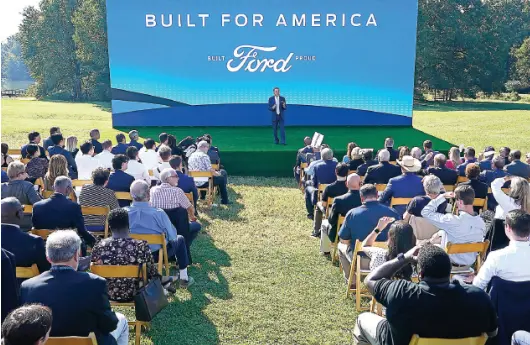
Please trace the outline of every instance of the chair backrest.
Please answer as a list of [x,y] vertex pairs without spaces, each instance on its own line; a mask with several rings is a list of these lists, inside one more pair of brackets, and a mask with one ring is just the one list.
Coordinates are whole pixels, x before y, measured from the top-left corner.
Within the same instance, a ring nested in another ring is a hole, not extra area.
[[45,240],[49,237],[49,235],[53,233],[55,231],[60,231],[58,230],[40,229],[32,229],[31,232],[33,234],[39,236]]
[[8,155],[12,156],[13,155],[17,156],[16,155],[20,156],[21,154],[21,149],[20,148],[16,149],[8,149]]
[[149,176],[154,176],[154,170],[150,169],[148,171]]
[[382,192],[386,189],[387,185],[388,184],[376,184],[375,187],[376,185],[376,189],[378,192]]
[[31,159],[27,158],[24,158],[20,159],[20,161],[21,163],[26,165]]
[[21,267],[17,266],[16,269],[16,278],[27,279],[34,277],[39,275],[40,273],[36,264],[34,264],[30,267]]
[[409,223],[412,227],[416,240],[424,240],[432,238],[433,235],[439,231],[437,227],[433,225],[426,219],[421,217],[417,217],[412,214],[409,219]]
[[46,345],[98,345],[98,343],[96,337],[94,333],[90,333],[87,337],[49,337],[46,343]]
[[469,179],[467,177],[463,176],[458,176],[457,180],[457,184],[469,181]]
[[357,170],[349,170],[348,173],[348,175],[355,173],[357,173]]
[[318,191],[319,193],[323,192],[328,185],[329,184],[319,184],[318,187]]
[[303,169],[304,169],[308,167],[308,163],[307,162],[303,162],[300,164],[300,168]]
[[193,193],[191,192],[187,193],[185,193],[185,194],[189,201],[193,204],[194,200],[193,199]]
[[133,200],[131,195],[130,192],[115,192],[116,199],[119,200],[128,200],[132,201]]
[[164,234],[132,234],[131,232],[130,237],[138,240],[142,240],[146,241],[149,245],[161,245],[162,249],[158,251],[158,272],[162,275],[162,269],[165,261],[166,266],[169,268],[169,261],[167,253],[166,239]]
[[[108,206],[95,207],[89,206],[82,206],[81,209],[84,216],[88,215],[99,216],[105,216],[104,230],[102,236],[103,234],[104,238],[108,238],[108,215],[110,211],[110,207]],[[100,235],[102,234],[100,234],[93,232],[93,234]]]
[[455,190],[455,185],[443,185],[443,187],[446,192],[450,192]]
[[334,201],[334,198],[332,197],[328,197],[326,205],[325,216],[328,217],[329,217],[329,213],[331,209],[331,207]]
[[489,246],[490,240],[486,240],[482,242],[458,244],[447,242],[445,250],[447,254],[453,254],[474,253],[478,253],[477,258],[475,264],[477,273],[480,268],[483,258],[485,258],[487,250]]
[[42,191],[44,188],[44,183],[42,178],[37,178],[35,181],[34,185],[39,186]]
[[[358,254],[363,251],[362,250],[363,246],[362,245],[362,241],[361,241],[357,239],[355,243],[355,246],[353,252],[351,267],[356,267],[356,262]],[[388,246],[386,242],[374,242],[371,247],[376,247],[386,249],[388,249]]]
[[142,265],[142,270],[141,272],[138,265],[98,265],[91,263],[90,269],[91,273],[95,274],[104,278],[139,278],[142,276],[145,284],[147,281],[146,265]]
[[484,345],[489,337],[485,333],[478,337],[473,337],[457,339],[450,339],[428,338],[421,338],[417,335],[413,335],[409,345]]
[[397,162],[395,161],[389,161],[389,164],[396,165],[397,165]]
[[483,211],[487,210],[487,198],[475,198],[473,204],[474,207],[482,207]]
[[81,187],[88,184],[93,184],[93,181],[91,180],[81,180],[76,179],[72,180],[72,186],[75,187]]
[[[43,190],[42,193],[42,197],[45,199],[50,198],[54,193],[54,191]],[[69,195],[69,199],[73,201],[73,202],[77,202],[77,198],[74,191]]]
[[408,205],[412,198],[397,198],[393,197],[391,198],[390,207],[392,207],[398,205]]
[[33,205],[23,205],[24,211],[22,211],[26,214],[32,214],[33,209]]
[[219,164],[211,164],[211,166],[214,170],[218,171],[219,169]]
[[207,178],[213,177],[213,172],[209,171],[189,171],[189,176],[194,178],[197,177],[209,177]]

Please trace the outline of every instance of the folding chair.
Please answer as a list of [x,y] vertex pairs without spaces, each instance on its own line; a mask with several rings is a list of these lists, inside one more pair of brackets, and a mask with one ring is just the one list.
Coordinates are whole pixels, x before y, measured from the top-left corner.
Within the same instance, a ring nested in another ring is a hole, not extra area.
[[[50,198],[54,193],[54,191],[50,191],[44,190],[42,192],[42,197],[45,199]],[[74,202],[77,202],[77,198],[75,194],[75,192],[71,192],[73,193],[70,193],[69,198],[71,200]]]
[[187,193],[185,193],[186,196],[192,205],[193,205],[194,202],[193,197],[193,193],[191,192]]
[[209,207],[210,206],[212,205],[214,196],[216,191],[216,187],[214,185],[213,178],[214,174],[210,171],[189,171],[189,176],[190,176],[195,179],[198,178],[207,178],[208,180],[208,186],[206,187],[197,187],[198,191],[201,192],[206,192],[207,203]]
[[157,268],[160,275],[163,275],[163,268],[165,263],[167,277],[170,275],[170,269],[167,248],[166,240],[164,234],[132,234],[131,232],[130,237],[138,240],[142,240],[146,241],[150,245],[161,245],[162,247],[158,252],[158,261]]
[[301,163],[300,166],[300,180],[299,187],[300,187],[303,192],[304,190],[304,183],[305,171],[304,169],[308,167],[308,163]]
[[33,206],[34,205],[23,205],[24,210],[24,214],[28,214],[30,215],[32,214]]
[[426,338],[420,338],[417,334],[413,335],[409,344],[410,345],[484,345],[488,338],[487,334],[483,333],[480,337],[474,337],[455,339]]
[[333,204],[334,198],[332,197],[328,197],[326,206],[325,211],[323,217],[323,218],[327,219],[329,216],[330,208],[331,210],[331,205]]
[[397,165],[397,162],[395,161],[389,161],[389,164],[396,165]]
[[81,208],[83,216],[89,216],[87,215],[98,216],[105,216],[104,230],[103,231],[91,232],[90,233],[95,236],[103,236],[103,238],[107,238],[109,234],[108,231],[108,215],[110,211],[110,210],[109,206],[97,207],[82,206]]
[[21,267],[17,266],[16,269],[16,278],[23,279],[28,279],[39,275],[40,273],[36,264],[31,265],[33,266],[27,267]]
[[397,198],[393,197],[391,198],[390,207],[392,207],[402,205],[408,205],[412,198]]
[[41,190],[44,190],[44,183],[42,178],[37,178],[34,184],[34,185],[39,186],[40,191]]
[[460,269],[457,267],[452,267],[451,275],[458,274],[471,274],[479,271],[482,263],[482,260],[485,259],[487,250],[489,246],[489,240],[485,240],[484,242],[469,243],[461,244],[456,244],[449,242],[446,245],[445,251],[449,255],[453,254],[474,253],[478,253],[476,260],[474,264],[474,270],[472,267]]
[[127,200],[131,201],[133,200],[131,195],[130,192],[115,192],[116,199],[119,200]]
[[61,231],[59,230],[40,229],[32,229],[31,232],[33,234],[39,236],[44,240],[46,240],[52,233],[56,231]]
[[214,170],[219,171],[220,169],[220,165],[218,164],[211,164],[211,166]]
[[26,158],[21,158],[20,161],[20,162],[25,165],[32,159]]
[[83,187],[85,185],[89,184],[93,184],[93,181],[91,180],[81,180],[76,179],[72,180],[72,185],[74,188],[77,187]]
[[[90,267],[90,272],[106,279],[113,278],[136,278],[141,279],[139,265],[95,265],[93,262]],[[149,322],[135,320],[135,321],[128,321],[129,326],[133,326],[135,329],[135,344],[138,345],[140,344],[141,327],[149,328]],[[131,307],[135,311],[135,305],[134,301],[130,302],[118,302],[110,301],[111,306],[124,307]],[[147,276],[146,265],[142,265],[143,285],[147,284]]]
[[318,185],[318,189],[317,200],[321,201],[319,200],[321,200],[321,195],[325,189],[328,185],[329,184],[320,184]]
[[[333,263],[338,260],[338,253],[339,233],[340,229],[345,220],[345,216],[341,216],[340,214],[338,220],[337,225],[337,229],[336,233],[335,240],[331,245],[333,251],[332,254],[332,263]],[[342,268],[339,262],[339,269],[342,273]]]
[[455,185],[443,185],[444,190],[447,192],[451,192],[455,190]]
[[96,337],[94,333],[90,333],[87,337],[49,337],[46,343],[48,345],[98,345],[98,343]]
[[376,190],[380,193],[384,191],[386,189],[387,185],[388,184],[376,184],[375,187],[376,185]]
[[458,176],[456,184],[458,185],[458,184],[469,181],[469,179],[467,177],[463,176]]
[[149,168],[148,173],[150,177],[154,176],[154,170],[150,169]]

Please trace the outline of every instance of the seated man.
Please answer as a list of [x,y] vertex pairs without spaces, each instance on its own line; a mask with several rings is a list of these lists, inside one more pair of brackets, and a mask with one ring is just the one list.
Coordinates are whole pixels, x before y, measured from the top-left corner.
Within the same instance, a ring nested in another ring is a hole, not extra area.
[[314,206],[316,205],[318,196],[318,190],[319,184],[330,184],[336,181],[335,169],[337,164],[337,162],[333,160],[333,151],[326,147],[321,154],[322,160],[314,165],[311,181],[306,181],[305,196],[305,200],[308,219],[313,219]]
[[103,168],[111,170],[113,169],[112,164],[112,160],[115,156],[111,153],[112,147],[112,142],[109,140],[105,140],[101,145],[103,150],[99,153],[94,156],[99,160],[100,164]]
[[314,237],[319,237],[322,223],[322,219],[328,205],[328,198],[334,198],[340,196],[344,194],[348,191],[346,184],[346,178],[348,174],[349,169],[348,164],[342,163],[338,163],[335,168],[336,181],[328,185],[324,190],[321,195],[321,201],[317,202],[314,213],[314,223],[312,235]]
[[[340,243],[338,245],[339,259],[342,265],[345,279],[347,282],[350,272],[354,246],[357,239],[364,240],[372,231],[376,226],[380,218],[385,217],[391,217],[395,219],[401,219],[401,216],[394,210],[377,202],[377,190],[375,186],[367,183],[360,188],[360,197],[363,205],[353,209],[348,212],[339,232]],[[384,241],[387,239],[388,225],[378,237],[378,241]]]
[[[71,179],[65,176],[60,176],[55,179],[54,186],[55,193],[49,198],[38,202],[33,206],[32,222],[35,229],[45,229],[49,230],[62,229],[77,229],[77,232],[84,241],[86,245],[92,247],[95,242],[95,238],[86,230],[80,205],[70,200],[68,197],[73,191],[72,183]],[[83,256],[85,249],[83,245]]]
[[159,136],[159,140],[160,144],[156,147],[155,151],[158,152],[161,146],[166,146],[168,145],[169,135],[166,133],[161,133]]
[[[211,171],[213,174],[213,185],[218,186],[221,196],[221,203],[226,205],[230,203],[228,199],[227,184],[226,176],[224,176],[219,172],[212,168],[209,156],[207,154],[209,147],[208,143],[205,141],[200,141],[197,145],[197,150],[193,153],[191,155],[188,160],[188,165],[189,171]],[[195,183],[197,187],[201,188],[207,186],[208,182],[200,181],[196,181]]]
[[394,147],[394,139],[390,137],[389,137],[385,139],[385,143],[384,145],[385,149],[389,152],[390,155],[389,160],[391,161],[395,161],[398,159],[399,155],[399,154],[398,150],[395,150]]
[[2,320],[2,343],[6,345],[19,344],[44,345],[47,341],[49,337],[49,333],[52,327],[52,312],[47,306],[36,304],[22,306],[10,313],[5,320]]
[[143,145],[142,144],[138,142],[139,136],[139,132],[136,130],[132,130],[128,133],[130,140],[129,147],[132,146],[136,147],[139,152],[143,147]]
[[53,143],[52,137],[54,134],[61,133],[61,131],[59,127],[51,127],[49,131],[50,135],[48,138],[44,139],[43,144],[43,148],[47,151],[48,151],[49,147],[54,146],[54,141]]
[[[466,171],[466,176],[469,180],[465,182],[458,184],[462,186],[467,185],[472,187],[475,193],[475,198],[479,198],[484,199],[487,197],[488,191],[488,185],[483,182],[479,180],[480,171],[480,167],[477,163],[467,164]],[[483,207],[475,206],[474,211],[478,213]]]
[[312,152],[313,152],[313,150],[311,146],[312,141],[310,137],[306,136],[304,139],[304,147],[300,148],[297,152],[296,161],[295,165],[293,169],[295,178],[298,183],[300,179],[300,171],[299,171],[301,163],[303,163],[307,162],[306,158],[306,154]]
[[94,155],[94,148],[90,141],[87,141],[80,146],[81,154],[77,154],[75,159],[78,171],[78,180],[90,180],[94,170],[101,166],[99,161]]
[[[379,198],[379,202],[383,204],[390,205],[392,197],[397,198],[413,198],[413,197],[426,194],[425,193],[422,182],[422,178],[416,174],[421,168],[421,162],[411,156],[404,156],[402,160],[398,162],[401,168],[403,174],[397,177],[390,179],[389,182]],[[393,208],[401,215],[403,215],[407,207],[403,205],[398,205]]]
[[1,186],[1,198],[14,197],[18,199],[21,204],[26,205],[32,205],[41,200],[41,198],[34,189],[34,185],[26,180],[28,174],[26,173],[24,164],[18,161],[15,161],[10,163],[7,170],[7,174],[9,178],[9,182],[3,183]]
[[377,160],[373,160],[373,150],[369,149],[367,149],[362,151],[362,155],[364,163],[358,166],[357,169],[357,174],[360,176],[365,176],[367,171],[369,167],[374,166],[378,164]]
[[455,185],[458,177],[458,173],[454,170],[446,167],[446,158],[444,154],[439,154],[434,155],[434,167],[430,167],[424,170],[424,174],[427,175],[431,174],[437,176],[441,181],[443,185]]
[[526,179],[530,178],[530,165],[525,163],[521,161],[521,151],[517,150],[513,150],[515,151],[510,152],[509,157],[511,163],[505,166],[504,169],[508,174],[518,176]]
[[160,156],[160,161],[157,166],[154,170],[154,179],[159,180],[160,180],[160,174],[163,170],[167,168],[171,168],[169,161],[172,155],[171,154],[171,149],[170,147],[165,145],[161,145],[158,150],[159,158]]
[[374,165],[369,167],[364,180],[363,183],[378,184],[388,184],[389,180],[400,175],[402,170],[397,166],[389,163],[390,158],[390,154],[387,149],[379,150],[378,156],[379,164]]
[[[458,186],[454,193],[450,192],[443,194],[432,200],[425,206],[421,212],[422,217],[441,230],[433,236],[432,241],[436,241],[439,236],[441,239],[441,245],[444,249],[448,242],[456,244],[482,242],[486,233],[485,223],[479,215],[476,215],[473,209],[473,203],[475,196],[473,188],[469,186]],[[476,260],[477,253],[466,253],[462,254],[451,254],[450,257],[454,266],[459,267],[471,266]],[[437,213],[437,211],[440,205],[446,202],[445,198],[454,198],[459,211],[458,215]]]
[[475,157],[475,149],[472,147],[466,147],[464,151],[465,162],[458,166],[458,175],[464,177],[465,175],[465,170],[468,164],[474,163],[478,160]]
[[[127,170],[128,166],[129,159],[124,155],[120,154],[115,156],[112,160],[112,164],[114,172],[110,174],[108,183],[106,188],[113,190],[115,192],[130,192],[131,185],[135,180],[135,178],[125,172]],[[131,203],[127,200],[118,200],[119,206],[122,207],[128,206]]]
[[[354,332],[355,344],[364,345],[380,345],[384,344],[405,345],[409,343],[413,335],[417,334],[423,338],[436,338],[449,339],[477,337],[484,333],[491,337],[497,334],[497,316],[493,305],[488,295],[483,291],[470,285],[460,285],[457,281],[450,283],[451,264],[450,259],[443,249],[432,245],[425,245],[419,249],[415,247],[406,253],[400,253],[397,257],[376,268],[364,280],[369,291],[386,309],[386,318],[370,313],[363,313],[358,316]],[[401,279],[395,280],[391,278],[405,266],[416,262],[421,282],[418,284]]]
[[148,170],[154,170],[158,166],[160,162],[160,158],[159,154],[155,151],[156,145],[155,140],[149,138],[144,141],[145,150],[139,150],[139,156],[142,163]]
[[51,308],[53,316],[53,323],[50,335],[54,337],[79,336],[87,337],[90,332],[94,332],[99,345],[113,344],[124,345],[128,344],[128,335],[129,331],[126,318],[121,314],[113,312],[110,306],[106,280],[91,273],[77,271],[80,257],[79,253],[81,241],[76,233],[70,230],[53,232],[46,241],[46,255],[52,266],[50,270],[23,282],[21,286],[21,300],[22,304],[39,303]]
[[131,146],[127,148],[126,153],[127,157],[129,158],[127,170],[125,172],[133,177],[137,180],[141,179],[146,181],[150,186],[151,180],[147,167],[138,160],[138,150],[135,146]]
[[359,192],[361,180],[357,174],[353,173],[347,177],[347,182],[346,184],[349,191],[343,195],[336,197],[331,206],[330,214],[327,223],[323,222],[321,229],[322,232],[320,238],[320,252],[323,254],[329,254],[331,243],[335,241],[337,230],[339,216],[345,216],[352,209],[362,205]]
[[98,129],[92,129],[89,134],[90,136],[90,141],[94,148],[94,154],[96,155],[100,154],[103,150],[103,148],[102,144],[98,141],[100,138],[100,133]]
[[0,271],[1,275],[1,285],[2,283],[0,303],[1,309],[1,314],[0,321],[3,323],[8,313],[15,309],[20,305],[19,296],[19,284],[16,277],[16,261],[14,255],[7,250],[1,249],[1,267]]
[[69,176],[74,179],[77,178],[77,165],[70,151],[64,150],[64,139],[61,133],[56,133],[51,135],[51,139],[54,145],[47,148],[50,158],[54,155],[58,154],[63,155],[66,159],[68,164]]
[[[500,156],[495,156],[491,162],[491,169],[487,170],[481,172],[479,176],[479,180],[484,183],[490,188],[492,183],[496,178],[501,178],[507,176],[507,173],[503,170],[505,163],[504,158]],[[488,193],[487,199],[488,209],[494,211],[498,203],[492,193]],[[509,187],[511,183],[507,182],[503,187]]]
[[193,178],[187,175],[182,172],[182,158],[178,156],[171,156],[169,163],[172,169],[173,169],[177,172],[178,180],[178,187],[185,193],[192,193],[193,197],[193,205],[195,208],[195,214],[197,217],[197,209],[198,191]]
[[[135,180],[131,187],[131,194],[133,198],[132,206],[126,207],[129,215],[130,230],[132,234],[164,234],[167,242],[167,248],[168,256],[170,261],[178,260],[180,287],[185,288],[191,286],[194,282],[193,278],[188,276],[187,268],[189,264],[189,259],[184,236],[178,235],[167,214],[161,209],[153,207],[149,204],[149,186],[144,180]],[[162,247],[159,245],[150,245],[155,261],[158,262],[158,252]]]
[[126,154],[126,151],[129,146],[126,142],[126,138],[124,134],[120,133],[116,135],[117,146],[116,144],[113,148],[112,147],[111,153],[115,155],[120,154]]
[[492,169],[492,161],[495,155],[495,150],[493,147],[489,146],[485,148],[484,153],[484,159],[479,162],[479,166],[481,171],[493,170]]
[[422,164],[422,168],[426,169],[434,164],[434,158],[437,153],[438,155],[438,152],[432,149],[433,145],[431,140],[424,140],[423,145],[424,153],[420,156],[420,160]]
[[490,252],[473,281],[473,285],[485,290],[488,286],[492,278],[496,276],[504,280],[517,282],[526,281],[530,281],[530,266],[527,259],[530,258],[530,246],[528,240],[530,233],[530,214],[518,209],[508,212],[506,217],[505,228],[506,236],[510,239],[510,243],[508,247]]
[[210,134],[204,134],[202,138],[209,144],[209,148],[207,153],[209,157],[212,164],[220,164],[220,156],[218,147],[212,146],[212,138]]
[[20,226],[24,217],[23,208],[19,201],[13,197],[9,197],[1,200],[1,217],[2,221],[1,228],[1,247],[10,252],[15,256],[17,266],[22,267],[29,267],[36,263],[40,272],[47,271],[50,267],[49,263],[46,259],[44,241],[41,237],[33,235],[29,233],[21,231]]
[[43,158],[47,158],[46,154],[46,150],[41,146],[38,145],[41,141],[41,137],[39,133],[37,132],[29,132],[28,137],[29,143],[21,147],[21,157],[24,158],[30,158],[32,157],[28,157],[27,150],[28,145],[30,144],[34,144],[38,146],[39,153],[38,157]]
[[[422,181],[426,195],[422,196],[416,196],[410,201],[404,214],[403,219],[408,223],[411,216],[421,217],[421,212],[426,205],[432,200],[437,198],[440,194],[442,190],[443,186],[440,180],[437,176],[431,175],[427,175]],[[448,204],[446,200],[445,202],[439,205],[436,212],[444,214],[446,210]]]

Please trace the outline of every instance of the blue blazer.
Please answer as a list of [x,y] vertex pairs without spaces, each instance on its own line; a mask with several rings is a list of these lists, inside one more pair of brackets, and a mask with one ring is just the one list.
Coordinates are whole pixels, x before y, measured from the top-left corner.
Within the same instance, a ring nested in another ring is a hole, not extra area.
[[337,162],[333,160],[326,160],[315,164],[314,173],[312,177],[313,185],[317,189],[320,183],[325,184],[329,184],[335,182],[336,180],[335,168],[337,164]]
[[1,291],[1,321],[2,323],[9,313],[20,305],[19,300],[19,287],[16,278],[16,263],[14,255],[8,251],[1,249],[1,282],[2,286]]
[[[47,158],[45,149],[41,146],[38,145],[40,154],[39,158]],[[21,154],[22,158],[26,158],[27,152],[27,146],[30,144],[25,144],[27,145],[22,146],[21,150]],[[29,143],[32,144],[36,144],[34,143]]]
[[462,164],[459,167],[458,165],[458,170],[459,176],[465,176],[465,170],[468,164],[472,163],[476,163],[476,159],[472,159],[474,160],[467,161],[467,160]]
[[52,310],[53,318],[52,327],[50,335],[55,337],[74,336],[87,336],[90,332],[94,332],[99,344],[116,344],[116,340],[110,334],[117,326],[118,320],[111,308],[105,279],[90,273],[74,271],[73,269],[63,268],[64,269],[44,272],[38,276],[27,280],[21,284],[21,300],[23,304],[34,303],[40,303],[47,306]]
[[182,189],[185,193],[190,193],[190,191],[193,195],[193,198],[195,202],[198,200],[198,191],[194,181],[193,178],[179,171],[176,171],[179,178],[178,184],[177,186]]
[[9,180],[9,178],[6,172],[2,170],[1,173],[1,183],[8,182]]
[[58,154],[63,155],[66,159],[68,163],[69,173],[70,177],[73,179],[77,178],[77,166],[75,160],[70,152],[59,146],[51,146],[48,150],[50,158],[51,156]]
[[46,150],[48,150],[49,147],[54,146],[54,144],[51,138],[52,137],[47,137],[49,138],[44,139],[43,144],[43,148]]
[[134,146],[139,150],[144,147],[143,146],[143,145],[135,140],[131,140],[129,144],[127,145],[130,146]]
[[286,103],[286,101],[284,97],[283,96],[279,96],[280,110],[280,115],[278,116],[276,112],[276,108],[273,109],[273,106],[276,104],[274,95],[270,97],[268,103],[268,107],[271,112],[271,119],[273,122],[277,120],[277,116],[278,117],[285,120],[284,113],[286,109],[286,105],[282,107],[282,103]]
[[458,173],[455,170],[449,169],[444,166],[443,168],[435,167],[429,168],[425,170],[425,174],[427,175],[431,174],[436,176],[441,180],[442,184],[447,185],[455,185],[457,181],[458,177]]
[[127,149],[129,146],[128,144],[120,143],[119,143],[113,147],[111,151],[111,153],[115,155],[118,154],[125,154]]
[[504,167],[504,169],[508,174],[517,176],[522,177],[526,179],[530,178],[530,165],[524,163],[519,160],[515,161],[513,161],[509,164]]
[[96,140],[95,139],[91,139],[90,141],[92,144],[93,145],[95,154],[98,154],[102,152],[103,150],[102,144]]
[[[130,185],[134,182],[135,178],[121,170],[117,170],[110,174],[108,183],[106,187],[114,191],[123,192],[130,192]],[[129,206],[131,201],[126,200],[118,200],[119,206],[122,207]]]
[[59,193],[54,193],[50,198],[42,200],[34,204],[33,207],[32,222],[35,229],[77,229],[78,234],[85,242],[87,244],[91,246],[95,243],[95,238],[86,230],[83,216],[81,210],[81,206],[67,198],[63,195]]
[[[391,197],[400,198],[412,198],[421,195],[425,195],[421,177],[413,173],[407,173],[390,179],[385,190],[383,192],[379,198],[379,202],[383,204],[390,205]],[[406,205],[400,205],[393,208],[402,216],[406,210]]]
[[2,224],[1,227],[2,248],[14,254],[17,266],[22,267],[29,267],[34,264],[37,264],[40,273],[49,270],[50,265],[46,258],[45,247],[44,240],[40,237],[23,231],[19,228],[12,225]]
[[481,172],[489,170],[492,170],[492,159],[485,159],[481,161],[480,160],[479,165]]

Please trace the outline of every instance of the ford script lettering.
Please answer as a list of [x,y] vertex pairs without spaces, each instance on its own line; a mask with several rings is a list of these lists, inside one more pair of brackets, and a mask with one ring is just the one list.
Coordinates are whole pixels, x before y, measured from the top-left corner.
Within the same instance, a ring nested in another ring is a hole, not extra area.
[[276,51],[277,47],[264,47],[249,45],[242,45],[234,48],[234,57],[227,62],[227,69],[231,72],[237,72],[243,69],[244,71],[253,72],[260,71],[258,72],[263,72],[267,69],[272,69],[276,72],[286,72],[290,70],[292,66],[289,66],[289,62],[295,53],[291,53],[284,59],[277,59],[277,60],[266,58],[259,59],[259,52],[271,52]]

